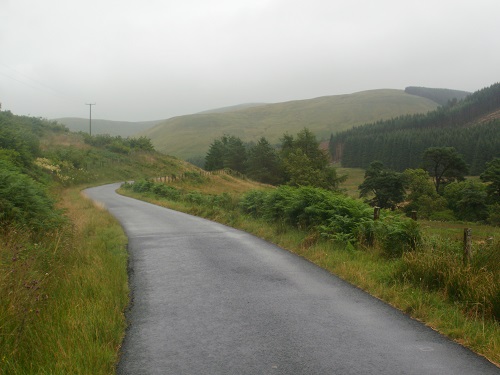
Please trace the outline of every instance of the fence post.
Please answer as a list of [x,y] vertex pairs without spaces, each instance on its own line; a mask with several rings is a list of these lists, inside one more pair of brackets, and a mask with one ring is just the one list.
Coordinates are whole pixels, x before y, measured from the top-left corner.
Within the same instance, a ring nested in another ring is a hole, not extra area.
[[412,212],[411,210],[411,219],[414,219],[412,220],[417,221],[417,211],[413,210]]
[[374,220],[378,220],[380,216],[380,207],[374,207]]
[[464,249],[463,260],[466,266],[469,262],[471,257],[472,239],[472,229],[470,228],[464,228]]

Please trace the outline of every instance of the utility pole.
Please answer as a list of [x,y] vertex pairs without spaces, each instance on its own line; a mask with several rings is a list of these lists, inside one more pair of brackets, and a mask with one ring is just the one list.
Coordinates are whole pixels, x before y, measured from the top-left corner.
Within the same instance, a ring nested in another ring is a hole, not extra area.
[[92,106],[97,104],[95,103],[86,103],[86,105],[88,105],[90,109],[89,124],[89,135],[92,136],[91,126],[92,120]]

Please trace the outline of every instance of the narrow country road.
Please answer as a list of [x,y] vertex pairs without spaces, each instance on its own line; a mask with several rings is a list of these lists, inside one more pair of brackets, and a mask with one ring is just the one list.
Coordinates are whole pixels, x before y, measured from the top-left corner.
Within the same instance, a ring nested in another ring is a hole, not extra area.
[[246,233],[209,221],[118,195],[115,191],[119,183],[88,189],[84,192],[92,199],[101,202],[122,224],[129,238],[130,278],[133,300],[128,316],[130,326],[124,340],[118,374],[215,374],[308,374],[404,375],[444,374],[449,375],[500,374],[500,369],[468,350],[454,343],[396,310],[299,257]]

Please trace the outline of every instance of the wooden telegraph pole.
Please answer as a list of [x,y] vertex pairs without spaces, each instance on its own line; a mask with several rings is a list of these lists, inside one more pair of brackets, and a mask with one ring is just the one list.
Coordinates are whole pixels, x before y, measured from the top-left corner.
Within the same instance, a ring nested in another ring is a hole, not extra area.
[[95,103],[86,103],[86,105],[88,105],[90,109],[89,124],[89,135],[92,136],[91,126],[92,120],[92,106],[97,104]]

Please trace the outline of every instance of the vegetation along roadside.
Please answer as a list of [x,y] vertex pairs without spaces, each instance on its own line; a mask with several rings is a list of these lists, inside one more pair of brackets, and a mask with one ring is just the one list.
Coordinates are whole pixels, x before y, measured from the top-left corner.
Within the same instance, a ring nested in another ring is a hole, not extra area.
[[0,111],[0,374],[113,374],[125,328],[124,311],[128,303],[128,294],[126,238],[119,224],[101,207],[95,205],[80,194],[81,189],[86,186],[161,174],[171,175],[194,168],[179,160],[155,152],[148,140],[105,136],[90,136],[70,132],[58,124],[38,118],[14,115],[8,111]]
[[[496,363],[500,363],[499,291],[500,279],[497,266],[500,247],[498,240],[491,242],[480,240],[473,245],[475,254],[471,263],[464,264],[459,243],[442,233],[429,230],[425,221],[421,224],[403,216],[383,209],[380,220],[373,221],[373,208],[361,201],[330,191],[318,188],[285,186],[274,188],[264,185],[255,185],[244,192],[233,192],[231,186],[237,177],[222,175],[205,175],[193,173],[180,181],[167,184],[145,180],[123,185],[121,193],[171,208],[211,219],[247,231],[298,254],[380,298]],[[498,230],[490,226],[485,235],[498,234]]]

